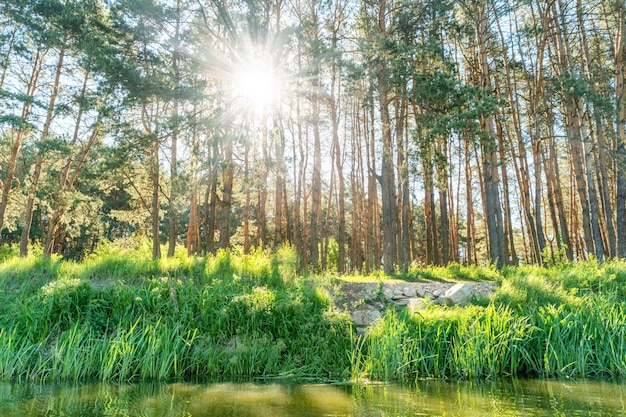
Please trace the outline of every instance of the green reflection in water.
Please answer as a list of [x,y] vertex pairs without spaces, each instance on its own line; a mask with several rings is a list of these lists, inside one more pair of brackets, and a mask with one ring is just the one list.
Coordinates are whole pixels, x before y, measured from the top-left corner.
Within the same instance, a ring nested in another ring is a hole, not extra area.
[[341,386],[288,383],[242,383],[220,382],[196,384],[192,383],[142,383],[125,385],[103,384],[58,384],[54,385],[0,384],[0,416],[31,417],[75,416],[88,417],[205,417],[228,416],[360,416],[569,416],[613,416],[626,415],[626,384],[586,381],[565,382],[559,381],[514,380],[488,383],[423,381],[411,386],[384,384]]

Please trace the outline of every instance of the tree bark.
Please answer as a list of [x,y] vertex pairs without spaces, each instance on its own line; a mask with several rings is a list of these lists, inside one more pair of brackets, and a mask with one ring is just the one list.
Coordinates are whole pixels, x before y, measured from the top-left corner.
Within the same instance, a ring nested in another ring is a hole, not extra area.
[[[20,255],[24,257],[28,255],[28,246],[33,216],[34,204],[37,192],[43,164],[43,151],[41,150],[36,153],[35,166],[25,210],[23,216],[23,227],[20,240]],[[54,81],[50,98],[47,109],[46,116],[41,136],[40,143],[48,139],[51,125],[54,114],[55,105],[59,90],[60,85],[60,81],[66,50],[67,36],[62,44],[57,61]]]
[[[498,156],[497,147],[492,115],[487,115],[480,118],[481,129],[484,133],[481,140],[482,156],[482,172],[485,189],[485,208],[489,245],[490,260],[499,269],[507,263],[506,255],[502,212],[500,204],[498,167],[500,162]],[[481,88],[485,91],[492,91],[486,46],[487,42],[487,17],[484,3],[480,2],[475,5],[476,41],[478,46],[479,80]]]
[[[393,146],[390,115],[389,109],[390,101],[389,97],[390,91],[389,83],[390,79],[386,53],[382,50],[377,69],[377,86],[381,124],[382,146],[382,161],[380,181],[381,185],[382,211],[382,222],[383,240],[382,245],[383,251],[384,272],[389,275],[394,273],[397,261],[397,233],[398,229],[397,218],[397,210],[395,190],[395,178],[393,156]],[[383,39],[387,38],[386,19],[388,9],[387,0],[380,0],[378,4],[378,24],[379,34]]]
[[[5,216],[9,200],[9,196],[11,192],[17,164],[17,159],[21,150],[25,132],[26,123],[31,111],[31,100],[26,100],[23,105],[20,120],[22,125],[15,134],[15,138],[12,143],[9,160],[4,178],[1,184],[2,188],[2,197],[0,201],[0,233],[3,231]],[[40,75],[45,54],[38,49],[33,63],[31,73],[26,86],[26,91],[25,95],[30,98],[33,97],[38,86],[39,75]]]
[[151,217],[152,239],[152,259],[158,259],[161,257],[160,240],[160,205],[159,201],[160,187],[159,180],[160,182],[159,167],[159,144],[157,136],[155,134],[152,143],[152,153],[151,158],[152,162],[151,166],[152,180],[152,198]]
[[617,0],[618,29],[615,39],[615,51],[614,64],[616,76],[615,77],[615,101],[617,104],[616,121],[617,145],[618,154],[616,166],[617,170],[617,194],[616,198],[617,214],[617,224],[618,256],[621,258],[626,258],[626,88],[625,84],[626,74],[626,6],[621,2]]
[[230,227],[232,202],[233,184],[234,175],[233,174],[233,144],[231,135],[226,135],[224,146],[224,169],[222,175],[222,195],[220,207],[220,232],[218,244],[220,249],[228,249],[230,246]]
[[[582,219],[585,238],[585,244],[588,251],[600,260],[604,260],[604,255],[598,221],[594,187],[589,155],[582,137],[582,131],[583,125],[580,119],[578,102],[575,96],[564,90],[565,127],[571,152],[572,164],[576,181],[576,185],[582,212]],[[564,39],[565,22],[564,9],[561,0],[558,0],[559,13],[555,12],[555,22],[559,22],[555,27],[554,37],[558,55],[558,66],[562,76],[570,77],[570,55],[568,43]]]

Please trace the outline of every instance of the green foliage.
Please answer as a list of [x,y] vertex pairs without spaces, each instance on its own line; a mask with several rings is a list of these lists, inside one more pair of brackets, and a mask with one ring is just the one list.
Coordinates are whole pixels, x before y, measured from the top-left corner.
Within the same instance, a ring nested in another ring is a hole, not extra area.
[[52,322],[56,323],[62,328],[69,327],[72,323],[80,321],[90,302],[93,296],[93,289],[91,283],[74,279],[63,278],[51,282],[43,286],[39,295],[35,300],[41,307],[44,311],[47,318]]
[[226,251],[209,258],[188,257],[182,253],[166,260],[152,261],[142,244],[122,250],[106,246],[82,263],[42,257],[9,258],[0,263],[0,378],[7,380],[73,380],[96,379],[118,381],[212,375],[313,377],[324,380],[341,379],[413,380],[417,378],[493,378],[501,376],[618,378],[626,376],[626,263],[620,261],[600,263],[593,261],[550,268],[532,267],[506,268],[499,272],[490,268],[464,267],[460,265],[422,270],[414,267],[407,278],[421,279],[493,281],[498,287],[489,304],[447,308],[434,305],[415,311],[392,307],[362,336],[355,335],[346,314],[332,309],[332,276],[306,280],[295,274],[297,259],[292,248],[284,247],[274,254],[258,251],[248,254]]
[[363,337],[354,341],[350,357],[352,378],[397,379],[404,380],[424,377],[487,378],[506,376],[577,378],[622,378],[626,369],[626,324],[624,317],[626,306],[626,265],[621,261],[598,264],[596,260],[572,265],[568,264],[548,269],[537,267],[508,268],[502,271],[501,284],[489,305],[460,308],[443,308],[432,306],[414,313],[392,309]]
[[541,254],[544,264],[548,266],[565,266],[568,262],[566,255],[566,245],[561,245],[556,252],[552,251],[549,246],[545,246]]
[[446,267],[430,265],[425,267],[421,267],[413,264],[404,278],[411,281],[431,280],[440,281],[466,281],[481,282],[498,281],[501,277],[500,273],[494,266],[481,267],[474,265],[467,266],[456,263],[451,263]]
[[[7,315],[3,315],[0,337],[0,364],[3,379],[95,379],[123,381],[135,378],[160,379],[190,375],[281,375],[310,376],[323,379],[347,377],[347,356],[331,354],[345,351],[349,348],[350,328],[344,315],[330,312],[329,301],[294,275],[297,259],[292,248],[284,247],[274,254],[261,252],[245,255],[224,251],[210,258],[189,257],[181,254],[159,261],[151,261],[149,254],[139,255],[143,246],[129,247],[124,251],[105,245],[81,264],[57,259],[31,258],[26,267],[9,260],[0,265],[0,274],[7,289],[1,295]],[[22,291],[22,280],[30,280],[33,273],[41,273],[37,291]]]

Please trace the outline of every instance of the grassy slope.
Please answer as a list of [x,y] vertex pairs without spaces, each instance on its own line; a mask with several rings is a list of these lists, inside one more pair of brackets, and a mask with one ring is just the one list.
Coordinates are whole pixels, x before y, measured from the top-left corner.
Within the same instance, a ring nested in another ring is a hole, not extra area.
[[461,308],[432,308],[416,313],[392,309],[363,337],[354,336],[346,313],[333,311],[327,289],[335,277],[303,278],[295,275],[296,255],[287,248],[275,254],[256,253],[251,255],[223,252],[211,258],[188,257],[181,252],[176,257],[152,262],[147,246],[123,247],[103,246],[96,255],[79,264],[34,256],[22,260],[5,248],[0,253],[0,379],[80,379],[125,380],[136,378],[160,379],[187,376],[225,375],[238,376],[293,376],[341,380],[366,378],[383,380],[428,377],[482,378],[509,375],[552,377],[626,377],[626,263],[612,262],[599,265],[593,262],[550,268],[524,267],[497,272],[490,268],[462,267],[415,269],[404,280],[495,280],[502,283],[492,302]]

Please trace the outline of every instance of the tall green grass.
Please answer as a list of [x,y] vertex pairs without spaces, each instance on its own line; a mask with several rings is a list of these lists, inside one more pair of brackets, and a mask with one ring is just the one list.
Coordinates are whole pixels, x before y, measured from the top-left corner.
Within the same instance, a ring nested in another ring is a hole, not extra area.
[[495,378],[503,376],[620,378],[626,375],[626,262],[563,264],[549,268],[527,267],[504,269],[453,266],[411,271],[406,280],[462,280],[495,282],[499,288],[491,300],[461,308],[432,306],[416,312],[389,306],[381,319],[360,337],[351,326],[347,313],[334,309],[330,293],[323,290],[324,282],[334,285],[336,279],[297,276],[297,254],[287,246],[273,253],[258,251],[246,255],[238,250],[218,252],[215,256],[189,257],[181,250],[172,258],[152,260],[148,244],[131,241],[121,245],[105,245],[81,263],[37,256],[20,259],[9,250],[4,250],[0,264],[0,380],[86,380],[119,381],[217,375],[242,376],[289,376],[339,380],[413,380],[417,378]]
[[407,380],[424,377],[489,378],[508,376],[575,378],[623,378],[626,374],[626,301],[624,297],[626,281],[626,264],[620,261],[601,264],[591,262],[548,269],[533,267],[514,268],[504,271],[500,287],[489,304],[445,309],[435,306],[416,312],[388,310],[384,316],[363,338],[353,345],[354,352],[350,354],[352,378],[390,379]]
[[298,258],[290,247],[285,247],[274,253],[258,251],[251,254],[223,251],[212,257],[188,257],[182,252],[171,258],[153,261],[143,245],[122,249],[108,245],[81,263],[35,257],[22,259],[11,257],[0,264],[0,307],[4,313],[0,319],[0,378],[7,380],[70,380],[95,379],[118,381],[216,375],[267,376],[288,375],[332,379],[348,378],[348,358],[344,353],[350,345],[350,325],[345,315],[333,311],[327,300],[294,273]]

